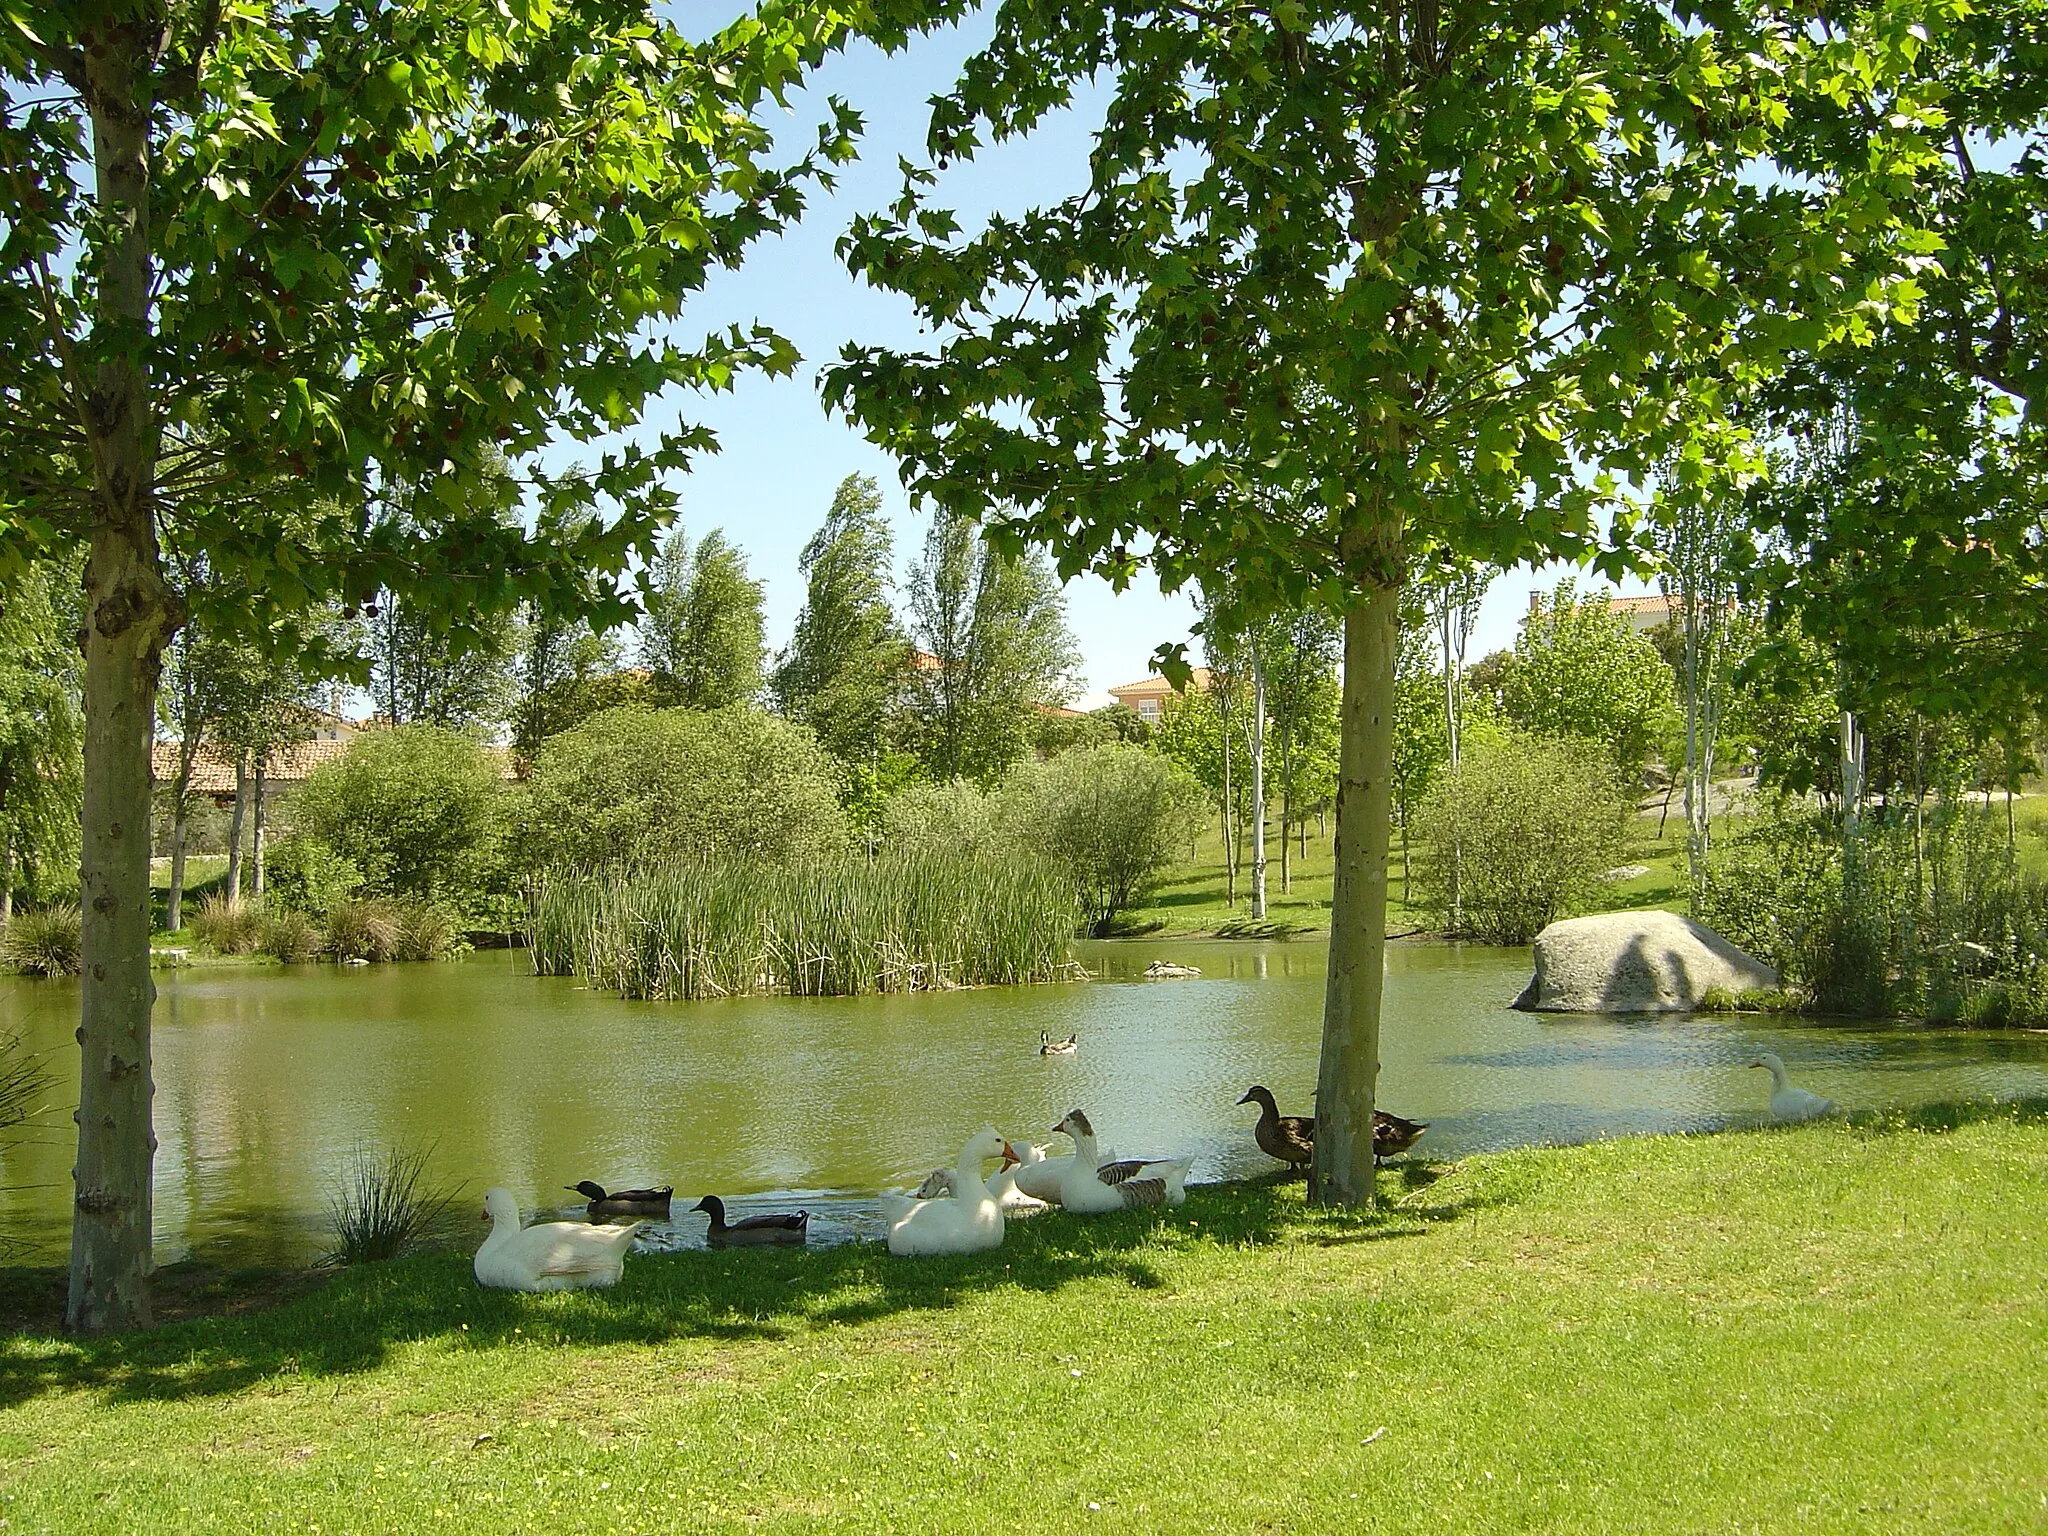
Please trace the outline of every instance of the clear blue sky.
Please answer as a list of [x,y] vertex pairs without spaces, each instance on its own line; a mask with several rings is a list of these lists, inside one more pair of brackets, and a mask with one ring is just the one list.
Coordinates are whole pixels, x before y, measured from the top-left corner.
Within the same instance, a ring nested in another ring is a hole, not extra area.
[[[845,170],[833,195],[814,197],[803,223],[781,237],[758,244],[741,272],[721,275],[686,312],[682,333],[698,334],[731,322],[770,324],[795,343],[805,362],[789,380],[749,378],[730,394],[678,398],[669,411],[713,427],[723,451],[701,460],[682,486],[683,520],[693,539],[715,526],[746,550],[753,574],[765,583],[769,642],[784,644],[803,597],[797,555],[824,515],[837,484],[851,472],[875,476],[896,529],[900,568],[914,557],[928,522],[927,510],[910,506],[890,459],[822,405],[816,376],[848,340],[902,346],[919,344],[918,325],[906,305],[853,280],[832,247],[855,215],[887,204],[899,190],[898,155],[914,156],[923,144],[928,98],[950,86],[961,60],[987,35],[987,18],[978,17],[892,58],[863,43],[827,63],[788,120],[790,144],[808,141],[827,93],[848,99],[867,119],[861,161]],[[1083,654],[1083,703],[1106,702],[1105,688],[1144,676],[1156,645],[1186,638],[1194,610],[1183,595],[1162,595],[1148,577],[1120,596],[1092,577],[1067,587],[1068,618]],[[944,189],[965,222],[999,203],[1013,209],[1063,196],[1082,185],[1092,121],[1083,105],[1024,142],[951,172]],[[1474,658],[1510,643],[1531,587],[1552,585],[1564,571],[1512,571],[1495,583],[1469,652]],[[657,414],[647,430],[668,424]]]

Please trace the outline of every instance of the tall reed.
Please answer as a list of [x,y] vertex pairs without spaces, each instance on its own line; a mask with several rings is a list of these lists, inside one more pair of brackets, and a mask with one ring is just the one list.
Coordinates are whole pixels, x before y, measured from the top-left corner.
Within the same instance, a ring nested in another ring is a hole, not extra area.
[[379,1159],[359,1148],[330,1195],[329,1228],[336,1244],[327,1257],[332,1264],[343,1265],[389,1260],[433,1246],[446,1224],[447,1215],[461,1188],[429,1185],[424,1181],[430,1149],[390,1149]]
[[642,869],[557,872],[538,881],[529,900],[529,949],[537,974],[570,974],[633,999],[694,999],[752,994],[849,995],[1053,981],[1073,974],[1072,939],[1081,920],[1070,879],[1035,860],[906,850],[871,861],[850,857],[783,866],[735,858],[678,861]]

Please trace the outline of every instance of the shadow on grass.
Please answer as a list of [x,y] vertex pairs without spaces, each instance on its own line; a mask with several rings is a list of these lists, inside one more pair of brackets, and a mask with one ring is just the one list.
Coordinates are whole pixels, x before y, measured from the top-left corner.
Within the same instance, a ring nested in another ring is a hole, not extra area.
[[[305,1273],[226,1276],[178,1267],[158,1277],[169,1311],[196,1298],[218,1304],[215,1314],[126,1335],[78,1339],[54,1333],[64,1277],[53,1269],[0,1269],[0,1318],[34,1318],[29,1329],[0,1337],[0,1409],[46,1393],[95,1390],[116,1401],[189,1399],[234,1394],[275,1375],[339,1376],[376,1369],[396,1346],[429,1339],[480,1350],[541,1343],[645,1345],[681,1338],[768,1341],[946,1307],[1007,1288],[1048,1294],[1076,1284],[1109,1282],[1148,1292],[1172,1287],[1177,1257],[1200,1245],[1239,1248],[1297,1240],[1325,1244],[1424,1236],[1431,1227],[1500,1200],[1482,1195],[1418,1207],[1388,1202],[1366,1214],[1305,1208],[1298,1182],[1279,1174],[1257,1181],[1195,1187],[1184,1207],[1080,1219],[1058,1212],[1011,1223],[1002,1249],[985,1255],[915,1260],[896,1259],[875,1243],[796,1251],[746,1250],[637,1256],[614,1290],[537,1296],[482,1290],[471,1279],[468,1254],[453,1253],[345,1269],[324,1282]],[[1383,1197],[1427,1187],[1436,1176],[1428,1164],[1406,1163],[1382,1175]]]

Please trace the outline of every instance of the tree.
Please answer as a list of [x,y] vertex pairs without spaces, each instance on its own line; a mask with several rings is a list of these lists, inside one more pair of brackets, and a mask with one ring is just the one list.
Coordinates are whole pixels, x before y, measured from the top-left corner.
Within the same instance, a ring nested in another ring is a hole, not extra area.
[[[848,32],[836,0],[793,0],[693,40],[644,4],[570,0],[553,8],[289,1],[265,9],[134,0],[112,8],[44,9],[0,35],[0,273],[0,397],[6,400],[4,553],[15,558],[66,540],[85,542],[82,1072],[69,1324],[86,1330],[146,1323],[151,1221],[149,878],[150,744],[161,653],[186,613],[162,566],[163,542],[208,555],[251,617],[311,601],[363,602],[382,589],[437,606],[457,632],[530,598],[571,608],[589,596],[588,573],[620,574],[646,555],[675,504],[669,477],[713,439],[688,423],[559,475],[537,457],[550,442],[611,440],[668,389],[724,388],[746,369],[790,370],[795,351],[766,328],[727,328],[693,347],[670,338],[684,299],[800,212],[806,190],[852,154],[853,114],[836,103],[813,148],[780,165],[756,107],[783,95]],[[511,528],[473,515],[463,494],[500,451],[516,466],[532,522]],[[416,487],[409,528],[365,518],[368,500],[386,485]],[[596,617],[625,618],[631,603],[600,583]],[[902,30],[887,12],[873,28],[885,41]]]
[[807,728],[740,704],[716,711],[627,707],[603,712],[543,744],[530,775],[531,864],[583,867],[725,853],[781,861],[843,849],[848,839],[841,768]]
[[912,641],[927,657],[912,668],[910,685],[920,756],[932,776],[992,782],[1022,755],[1031,706],[1060,701],[1079,659],[1067,627],[1058,583],[1041,557],[990,549],[973,521],[940,512],[928,532],[922,559],[911,570],[909,584]]
[[377,893],[443,904],[462,914],[472,910],[498,880],[505,823],[504,787],[497,760],[470,736],[435,725],[410,725],[358,737],[344,756],[319,766],[299,790],[295,802],[300,835],[316,840],[359,871],[367,888]]
[[0,927],[12,919],[17,869],[24,865],[37,872],[62,867],[75,856],[82,743],[75,587],[77,561],[33,562],[20,567],[0,588]]
[[[1501,564],[1591,551],[1604,484],[1581,465],[1639,470],[1718,417],[1786,351],[1864,327],[1891,295],[1838,286],[1844,257],[1890,237],[1889,177],[1920,105],[1894,78],[1921,45],[1897,12],[1850,16],[1824,38],[1752,13],[1675,14],[1645,0],[1573,10],[1515,4],[1447,17],[1435,1],[1280,7],[1271,15],[1199,3],[1046,7],[1008,0],[954,90],[933,100],[927,164],[906,165],[901,199],[855,224],[842,247],[851,269],[913,303],[933,342],[918,354],[854,347],[827,377],[827,392],[900,460],[907,487],[957,517],[991,517],[994,537],[1055,548],[1063,576],[1089,567],[1127,582],[1145,550],[1168,588],[1227,572],[1244,603],[1270,613],[1318,602],[1345,618],[1343,761],[1312,1197],[1346,1204],[1369,1198],[1383,951],[1393,687],[1400,595],[1410,560],[1445,555]],[[1107,95],[1083,190],[1059,204],[961,225],[935,191],[949,162],[1030,132],[1085,81]],[[1756,175],[1804,110],[1862,126],[1871,153],[1821,180]]]
[[806,595],[789,644],[774,671],[773,690],[781,712],[809,726],[828,749],[849,764],[870,762],[884,747],[903,688],[909,653],[890,601],[893,540],[874,478],[850,474],[838,487],[825,521],[803,549],[799,567],[806,580]]
[[1272,721],[1277,740],[1281,801],[1281,881],[1283,893],[1292,891],[1289,833],[1298,823],[1305,843],[1307,817],[1313,807],[1326,803],[1336,788],[1337,744],[1337,629],[1327,613],[1311,608],[1269,626],[1266,644]]
[[622,694],[633,691],[633,681],[619,678],[621,651],[617,638],[584,620],[553,612],[538,604],[528,604],[520,619],[516,656],[518,699],[513,725],[513,751],[529,763],[547,738],[569,728],[599,711],[628,701]]
[[1525,944],[1548,923],[1576,912],[1622,853],[1632,800],[1617,791],[1610,765],[1594,742],[1512,736],[1473,742],[1456,770],[1445,768],[1418,810],[1416,834],[1424,854],[1417,898],[1452,926],[1450,879],[1455,856],[1459,882],[1458,931],[1492,944]]
[[1202,798],[1199,786],[1171,760],[1141,747],[1120,743],[1067,752],[1042,765],[1020,765],[1006,789],[1013,837],[1049,857],[1073,878],[1094,935],[1107,934],[1184,839],[1184,825]]
[[520,630],[512,610],[492,612],[454,631],[447,627],[445,610],[431,599],[410,600],[387,593],[369,622],[372,636],[371,692],[390,726],[421,724],[487,736],[514,714],[518,686],[514,672]]
[[1588,740],[1607,750],[1626,783],[1636,784],[1675,707],[1675,685],[1671,670],[1650,640],[1609,607],[1603,593],[1580,599],[1571,580],[1560,583],[1547,607],[1528,616],[1500,680],[1501,703],[1510,722],[1527,733]]
[[693,548],[679,528],[669,535],[651,572],[641,639],[642,662],[652,671],[654,692],[661,703],[697,709],[716,709],[756,700],[761,690],[765,651],[761,584],[748,577],[745,556],[714,528]]

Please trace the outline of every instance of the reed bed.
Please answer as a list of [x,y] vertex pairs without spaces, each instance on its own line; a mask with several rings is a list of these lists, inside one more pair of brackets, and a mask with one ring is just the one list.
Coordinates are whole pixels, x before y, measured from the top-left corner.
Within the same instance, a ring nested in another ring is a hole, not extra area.
[[1076,977],[1071,945],[1081,919],[1070,879],[1036,861],[906,851],[870,861],[849,857],[782,866],[747,860],[688,860],[639,869],[556,872],[537,881],[529,900],[529,951],[537,974],[568,974],[635,1000],[687,1000],[745,995],[837,996],[1040,983]]

